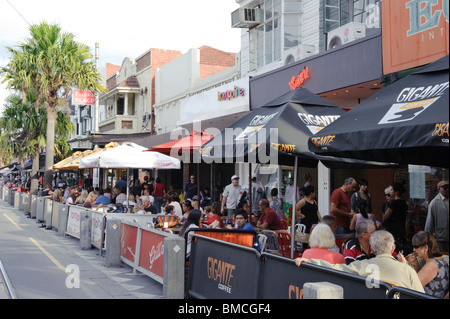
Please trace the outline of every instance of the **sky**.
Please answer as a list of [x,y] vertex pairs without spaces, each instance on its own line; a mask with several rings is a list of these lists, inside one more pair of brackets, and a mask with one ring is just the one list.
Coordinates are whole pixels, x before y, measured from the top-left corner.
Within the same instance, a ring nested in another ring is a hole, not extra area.
[[[228,52],[238,53],[240,49],[240,29],[231,28],[231,13],[239,7],[235,0],[89,0],[66,1],[54,0],[0,0],[0,66],[5,66],[9,61],[9,54],[5,47],[15,47],[29,36],[29,25],[38,24],[43,21],[60,25],[63,32],[73,33],[78,41],[90,47],[94,56],[95,43],[99,42],[99,71],[104,76],[106,63],[121,64],[125,57],[137,58],[151,48],[179,50],[183,53],[192,48],[196,48],[206,45]],[[3,109],[4,100],[11,92],[5,89],[5,84],[0,84],[0,113]]]

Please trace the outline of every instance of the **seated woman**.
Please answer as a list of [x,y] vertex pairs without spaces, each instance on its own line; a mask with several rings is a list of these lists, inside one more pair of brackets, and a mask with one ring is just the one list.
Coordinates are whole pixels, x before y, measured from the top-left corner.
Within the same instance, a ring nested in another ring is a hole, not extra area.
[[[437,243],[434,237],[430,234],[424,231],[420,231],[413,236],[412,241],[414,253],[407,256],[407,260],[414,268],[417,272],[420,280],[424,288],[425,293],[438,298],[444,298],[449,290],[449,266],[446,261],[442,258],[442,255],[439,251]],[[420,268],[418,260],[415,255],[425,261],[425,265],[421,268]]]
[[[195,232],[191,231],[188,233],[189,230],[197,228],[200,228],[200,220],[202,216],[201,210],[195,209],[191,211],[190,212],[188,218],[187,216],[187,220],[184,224],[179,234],[179,236],[185,238],[186,240],[186,259],[189,259],[190,255],[191,244],[193,237],[194,233]],[[185,236],[186,232],[187,234],[187,239]]]
[[206,206],[204,209],[206,215],[206,219],[207,220],[202,223],[205,224],[210,228],[223,228],[224,226],[223,219],[222,221],[220,210],[220,206],[217,202],[213,202],[212,206]]
[[94,203],[98,196],[95,192],[91,191],[88,195],[85,202],[83,203],[83,207],[88,208],[92,208],[93,203]]
[[321,259],[327,261],[332,264],[346,264],[343,254],[328,250],[335,246],[335,238],[333,233],[331,229],[328,225],[323,223],[319,223],[313,229],[310,235],[309,240],[309,246],[312,248],[306,249],[303,253],[303,257],[307,259]]

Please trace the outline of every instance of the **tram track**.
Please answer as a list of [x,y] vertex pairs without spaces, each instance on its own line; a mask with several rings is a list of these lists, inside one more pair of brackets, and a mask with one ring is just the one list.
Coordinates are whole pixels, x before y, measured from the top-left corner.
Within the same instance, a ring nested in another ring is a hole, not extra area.
[[[0,259],[0,272],[1,274],[0,289],[3,284],[4,288],[4,289],[7,295],[7,299],[17,299],[17,296],[15,292],[14,288],[11,283],[8,276],[5,268]],[[1,297],[1,292],[0,295]]]

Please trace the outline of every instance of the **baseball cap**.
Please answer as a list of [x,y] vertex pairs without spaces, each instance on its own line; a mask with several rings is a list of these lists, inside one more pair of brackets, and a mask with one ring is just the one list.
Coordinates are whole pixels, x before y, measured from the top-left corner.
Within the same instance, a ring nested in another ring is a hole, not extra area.
[[240,178],[236,175],[233,175],[231,178],[231,180],[238,179]]

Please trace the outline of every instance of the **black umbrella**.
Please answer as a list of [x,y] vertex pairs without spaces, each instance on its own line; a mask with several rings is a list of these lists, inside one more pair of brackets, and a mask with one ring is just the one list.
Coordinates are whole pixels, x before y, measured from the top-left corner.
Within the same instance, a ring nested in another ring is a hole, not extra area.
[[294,165],[294,161],[298,158],[298,164],[303,167],[316,167],[320,159],[328,167],[346,167],[350,165],[361,167],[372,167],[372,163],[361,161],[317,155],[309,150],[307,144],[309,138],[334,121],[345,113],[343,109],[312,93],[306,89],[300,87],[281,96],[246,115],[202,146],[202,159],[206,162],[223,162],[230,163],[235,162],[264,163],[290,165]]
[[387,87],[362,103],[309,139],[308,148],[317,154],[376,161],[433,166],[449,168],[449,55],[428,65]]

